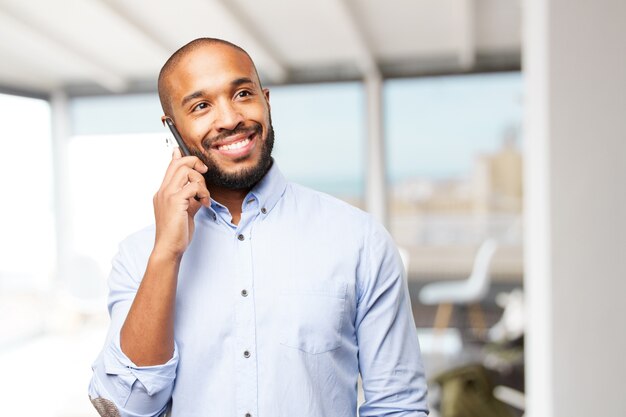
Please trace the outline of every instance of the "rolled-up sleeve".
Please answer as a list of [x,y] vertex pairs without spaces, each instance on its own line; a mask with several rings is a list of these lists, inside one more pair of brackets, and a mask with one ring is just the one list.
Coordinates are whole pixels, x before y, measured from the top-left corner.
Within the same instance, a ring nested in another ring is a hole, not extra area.
[[93,373],[89,388],[89,396],[98,412],[104,417],[140,417],[157,416],[163,413],[170,400],[175,380],[178,361],[178,349],[175,344],[172,358],[165,364],[154,366],[137,366],[121,351],[119,339],[120,330],[125,320],[137,290],[147,262],[146,254],[141,251],[133,251],[133,247],[128,241],[120,244],[120,250],[113,260],[111,274],[109,280],[109,300],[108,304],[111,323],[104,347],[92,366]]
[[412,314],[409,294],[401,259],[390,236],[381,226],[374,224],[371,231],[365,239],[365,267],[358,281],[358,299],[356,325],[359,350],[359,365],[362,378],[365,400],[359,411],[359,415],[363,417],[376,416],[423,417],[428,415],[427,388],[417,335]]

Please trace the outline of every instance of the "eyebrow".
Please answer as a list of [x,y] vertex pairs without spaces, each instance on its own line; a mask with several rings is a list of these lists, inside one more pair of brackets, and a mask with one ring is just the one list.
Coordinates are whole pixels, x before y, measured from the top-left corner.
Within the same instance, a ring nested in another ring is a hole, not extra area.
[[[198,98],[202,97],[206,95],[205,90],[198,90],[184,97],[181,102],[181,106],[185,107],[184,106],[191,101]],[[245,84],[253,84],[253,82],[250,78],[242,77],[243,78],[238,78],[230,82],[231,87],[238,87]]]
[[193,100],[201,97],[205,95],[204,91],[203,90],[199,90],[184,97],[181,102],[181,106],[183,106],[183,107],[189,102]]
[[239,78],[232,81],[231,84],[232,87],[238,87],[244,84],[253,84],[253,82],[250,78],[244,77],[240,78]]

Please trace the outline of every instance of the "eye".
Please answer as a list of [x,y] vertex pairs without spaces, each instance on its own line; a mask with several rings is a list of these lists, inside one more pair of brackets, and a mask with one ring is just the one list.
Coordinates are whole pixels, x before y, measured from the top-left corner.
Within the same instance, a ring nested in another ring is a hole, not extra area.
[[252,93],[250,91],[246,90],[242,90],[237,93],[236,97],[240,98],[244,98],[252,95]]
[[192,111],[197,111],[202,110],[208,107],[208,105],[206,102],[202,102],[200,103],[199,103],[192,108]]

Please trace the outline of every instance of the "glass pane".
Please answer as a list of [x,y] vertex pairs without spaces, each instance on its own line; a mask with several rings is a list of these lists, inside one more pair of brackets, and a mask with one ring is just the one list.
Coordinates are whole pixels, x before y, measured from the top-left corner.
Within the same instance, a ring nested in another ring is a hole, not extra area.
[[492,272],[519,281],[522,272],[521,243],[522,175],[521,138],[522,104],[522,79],[520,73],[487,74],[437,77],[388,81],[385,86],[386,126],[390,188],[390,229],[398,244],[408,249],[411,254],[411,277],[430,281],[442,275],[465,277],[469,274],[477,247],[488,237],[497,238],[503,246],[494,260]]
[[2,119],[3,148],[0,154],[0,176],[2,184],[3,202],[0,209],[0,287],[6,287],[28,289],[42,289],[49,284],[55,256],[55,249],[52,196],[52,173],[50,119],[50,108],[48,103],[43,100],[5,95],[0,95],[0,112]]
[[43,100],[5,95],[0,95],[0,114],[2,118],[3,147],[0,153],[0,179],[3,198],[0,207],[0,353],[42,332],[44,328],[46,292],[51,286],[56,253],[54,233],[51,145],[50,122],[50,109],[48,103]]
[[337,83],[272,87],[270,98],[276,139],[274,155],[282,171],[290,180],[336,196],[361,207],[363,203],[364,152],[366,135],[364,114],[365,108],[363,89],[361,83]]
[[171,149],[165,145],[166,132],[158,134],[96,135],[72,137],[68,149],[70,165],[69,170],[73,238],[72,245],[77,254],[96,260],[102,270],[108,273],[112,256],[116,253],[118,244],[126,236],[154,222],[152,198],[159,187],[171,155]]

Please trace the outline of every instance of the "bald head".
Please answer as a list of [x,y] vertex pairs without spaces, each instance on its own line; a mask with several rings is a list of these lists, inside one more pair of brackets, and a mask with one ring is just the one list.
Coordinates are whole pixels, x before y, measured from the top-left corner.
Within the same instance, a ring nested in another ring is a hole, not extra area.
[[228,41],[216,38],[198,38],[188,43],[176,51],[166,62],[161,69],[158,78],[158,89],[159,97],[163,111],[167,115],[172,115],[171,98],[171,81],[170,77],[178,65],[186,57],[190,54],[204,47],[217,46],[225,46],[231,48],[247,57],[253,68],[260,86],[260,80],[254,63],[247,52],[240,47]]

